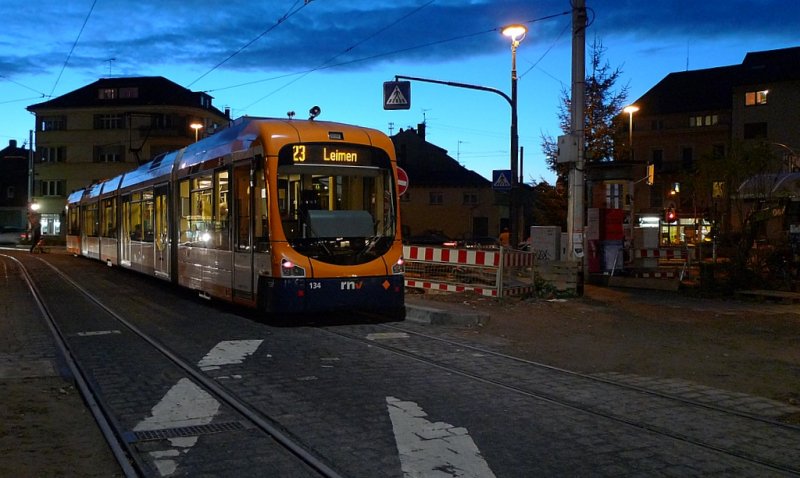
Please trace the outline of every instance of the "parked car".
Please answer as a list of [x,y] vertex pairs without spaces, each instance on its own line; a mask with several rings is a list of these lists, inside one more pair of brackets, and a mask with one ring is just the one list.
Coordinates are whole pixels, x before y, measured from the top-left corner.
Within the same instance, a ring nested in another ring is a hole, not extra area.
[[461,248],[474,249],[500,249],[500,243],[498,239],[490,236],[484,237],[474,237],[472,238],[459,240],[457,247]]
[[2,226],[0,229],[0,244],[19,244],[22,240],[26,238],[26,230],[23,228],[8,226]]
[[405,243],[411,245],[435,246],[446,247],[454,247],[457,245],[457,241],[445,235],[440,231],[426,231],[424,234],[416,235],[405,238]]

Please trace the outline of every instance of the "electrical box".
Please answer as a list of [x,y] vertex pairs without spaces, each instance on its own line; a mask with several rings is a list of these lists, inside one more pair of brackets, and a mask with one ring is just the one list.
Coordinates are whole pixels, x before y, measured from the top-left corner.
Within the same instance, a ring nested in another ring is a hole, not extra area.
[[557,164],[576,162],[578,157],[578,145],[577,136],[569,134],[567,135],[558,136]]

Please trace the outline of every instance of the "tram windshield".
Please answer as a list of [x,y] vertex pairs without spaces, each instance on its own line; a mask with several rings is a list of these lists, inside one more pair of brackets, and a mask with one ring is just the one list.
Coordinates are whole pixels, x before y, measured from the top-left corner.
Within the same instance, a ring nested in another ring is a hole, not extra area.
[[[389,158],[383,151],[371,148],[322,145],[289,145],[282,152],[278,167],[277,196],[283,231],[289,243],[295,250],[321,261],[334,264],[357,264],[369,261],[387,252],[395,238],[396,218],[393,178]],[[341,160],[332,159],[338,154]]]

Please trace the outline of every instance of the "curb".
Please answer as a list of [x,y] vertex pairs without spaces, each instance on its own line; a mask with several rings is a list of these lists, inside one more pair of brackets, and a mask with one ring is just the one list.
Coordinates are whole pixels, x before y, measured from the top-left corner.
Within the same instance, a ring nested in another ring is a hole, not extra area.
[[483,326],[488,324],[490,320],[489,315],[460,308],[457,310],[453,308],[424,306],[416,304],[412,304],[406,303],[406,320],[418,323],[435,325]]

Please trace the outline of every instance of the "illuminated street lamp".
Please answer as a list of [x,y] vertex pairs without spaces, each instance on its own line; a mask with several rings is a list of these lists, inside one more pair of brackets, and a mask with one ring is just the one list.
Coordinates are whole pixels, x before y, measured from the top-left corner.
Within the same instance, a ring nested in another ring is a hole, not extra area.
[[510,140],[511,144],[510,158],[511,174],[511,190],[509,200],[509,228],[512,232],[514,238],[520,235],[515,227],[516,218],[513,203],[514,187],[518,182],[518,136],[517,113],[517,81],[516,58],[516,50],[520,43],[525,37],[528,30],[524,25],[518,24],[515,24],[504,27],[501,33],[511,39],[512,64],[511,75],[511,136]]
[[633,159],[632,135],[633,126],[633,122],[632,118],[634,113],[639,111],[640,108],[634,105],[628,105],[623,110],[624,113],[628,113],[629,117],[629,141],[628,145],[631,152],[631,159]]
[[204,126],[200,123],[196,122],[190,124],[190,126],[195,132],[195,142],[199,141],[198,140],[198,138],[199,130]]
[[[634,190],[636,181],[632,177],[630,185],[630,240],[629,245],[632,245],[635,222],[635,205]],[[633,122],[633,114],[641,109],[634,105],[624,107],[623,112],[629,114],[629,141],[628,145],[630,152],[630,160],[633,161],[634,155],[632,140]],[[629,259],[633,259],[633,254],[629,254]],[[631,166],[631,172],[636,170]]]

